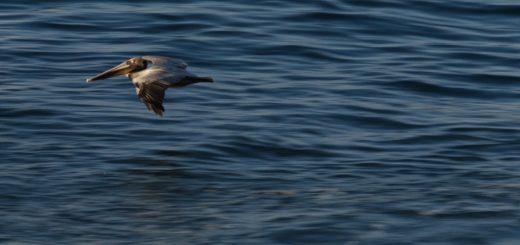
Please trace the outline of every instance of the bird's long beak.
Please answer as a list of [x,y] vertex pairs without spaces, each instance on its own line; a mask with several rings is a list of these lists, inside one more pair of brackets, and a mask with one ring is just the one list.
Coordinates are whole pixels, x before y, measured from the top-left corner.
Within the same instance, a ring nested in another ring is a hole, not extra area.
[[96,80],[100,80],[105,79],[119,75],[122,75],[130,73],[134,68],[132,65],[126,63],[126,61],[119,65],[112,68],[108,70],[89,78],[85,81],[88,83]]

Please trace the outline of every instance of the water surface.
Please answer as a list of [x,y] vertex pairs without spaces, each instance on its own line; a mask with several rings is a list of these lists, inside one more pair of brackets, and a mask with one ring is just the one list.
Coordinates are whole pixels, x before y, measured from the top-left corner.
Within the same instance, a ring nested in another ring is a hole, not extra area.
[[[320,0],[316,1],[178,1],[174,3],[163,1],[139,2],[121,1],[1,1],[0,6],[0,197],[0,243],[13,244],[461,244],[520,244],[520,108],[519,69],[520,61],[520,4],[516,1],[365,0],[361,1]],[[198,84],[179,90],[167,90],[164,118],[157,118],[140,103],[130,82],[124,77],[85,84],[84,79],[132,57],[156,54],[184,59],[194,74],[214,76],[215,84]]]

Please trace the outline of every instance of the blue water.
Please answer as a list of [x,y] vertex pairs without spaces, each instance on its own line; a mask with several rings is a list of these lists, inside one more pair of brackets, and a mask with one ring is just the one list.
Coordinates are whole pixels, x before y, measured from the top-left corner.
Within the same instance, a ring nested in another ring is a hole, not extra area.
[[[210,1],[12,1],[0,2],[0,218],[0,243],[11,244],[470,244],[520,245],[520,2],[513,0],[422,0]],[[217,82],[167,90],[164,118],[156,117],[139,101],[129,80],[122,77],[85,84],[85,79],[134,56],[161,55],[185,59],[192,73],[213,76]]]

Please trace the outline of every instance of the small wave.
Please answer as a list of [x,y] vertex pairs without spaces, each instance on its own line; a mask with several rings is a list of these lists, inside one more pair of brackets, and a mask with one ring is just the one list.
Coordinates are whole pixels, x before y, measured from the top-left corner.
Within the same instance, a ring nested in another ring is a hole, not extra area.
[[38,21],[27,22],[22,26],[24,26],[28,28],[36,28],[51,29],[55,30],[72,31],[93,31],[98,30],[99,26],[94,24],[82,23],[75,23],[68,20],[67,21],[59,22],[50,21],[48,22],[37,20]]
[[434,135],[422,135],[414,136],[402,139],[387,141],[387,143],[396,144],[402,144],[407,145],[412,144],[416,145],[417,144],[460,144],[460,142],[487,142],[491,139],[469,135],[462,134],[444,133],[446,134]]
[[447,2],[427,1],[424,6],[437,11],[441,11],[445,13],[456,14],[463,14],[475,16],[487,16],[491,15],[502,16],[516,16],[520,15],[520,6],[516,4],[498,4],[491,1],[486,3],[477,3],[459,0],[459,1],[450,2],[448,5]]
[[292,15],[284,18],[284,20],[289,21],[312,21],[310,20],[328,21],[338,20],[345,21],[356,21],[368,19],[371,17],[365,14],[355,13],[323,12],[307,12],[309,13],[298,14]]
[[251,141],[232,141],[230,142],[225,142],[221,144],[212,146],[213,148],[219,151],[226,156],[253,157],[259,159],[276,159],[280,157],[301,157],[306,158],[308,157],[313,158],[332,157],[337,155],[324,149],[323,149],[283,145],[279,143],[269,142],[264,143]]
[[53,110],[47,109],[39,109],[35,108],[27,109],[10,109],[0,108],[0,117],[7,118],[31,117],[49,117],[58,115],[61,114]]
[[326,114],[320,115],[320,120],[326,122],[342,122],[346,124],[350,125],[354,127],[375,129],[384,130],[407,129],[412,129],[428,127],[431,125],[416,124],[395,119],[379,116],[367,116],[353,115],[337,113],[328,113]]
[[424,94],[447,96],[456,97],[479,98],[479,99],[486,98],[486,99],[493,98],[502,98],[506,97],[511,98],[517,97],[516,93],[508,93],[504,91],[499,92],[495,92],[469,88],[457,87],[442,85],[419,81],[409,80],[400,80],[402,81],[391,82],[387,83],[386,86],[395,87],[400,89],[404,89],[415,93]]

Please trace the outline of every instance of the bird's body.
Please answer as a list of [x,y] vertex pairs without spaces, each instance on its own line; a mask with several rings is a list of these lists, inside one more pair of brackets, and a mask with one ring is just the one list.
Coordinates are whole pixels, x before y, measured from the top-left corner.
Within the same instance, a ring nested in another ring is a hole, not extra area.
[[159,56],[144,56],[140,58],[132,58],[113,68],[88,79],[87,82],[95,80],[103,79],[118,75],[126,75],[132,82],[140,99],[147,107],[151,111],[157,115],[162,116],[164,111],[163,102],[165,90],[170,87],[180,87],[199,82],[213,82],[212,77],[198,77],[186,70],[187,64],[182,60]]

